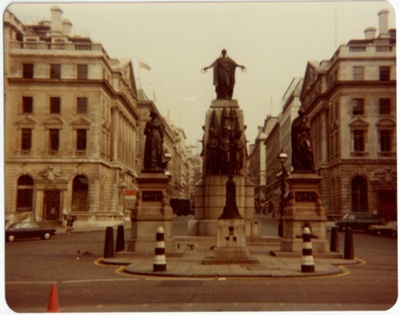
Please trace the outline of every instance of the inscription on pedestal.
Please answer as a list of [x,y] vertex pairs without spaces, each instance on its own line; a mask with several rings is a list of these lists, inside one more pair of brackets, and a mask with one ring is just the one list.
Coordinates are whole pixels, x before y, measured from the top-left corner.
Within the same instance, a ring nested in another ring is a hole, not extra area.
[[162,191],[143,191],[142,194],[142,201],[147,202],[162,201]]

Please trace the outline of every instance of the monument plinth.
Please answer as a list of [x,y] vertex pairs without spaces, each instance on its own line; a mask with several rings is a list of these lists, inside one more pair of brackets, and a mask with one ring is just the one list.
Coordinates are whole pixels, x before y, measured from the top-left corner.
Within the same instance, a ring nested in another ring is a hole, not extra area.
[[127,251],[153,253],[154,251],[154,239],[156,234],[157,228],[161,226],[164,230],[165,244],[167,250],[174,250],[174,244],[172,238],[172,224],[173,212],[169,202],[168,189],[169,177],[160,171],[153,172],[143,172],[137,180],[139,192],[136,210],[131,215],[131,237],[127,242]]
[[326,223],[327,219],[320,195],[320,187],[321,177],[314,172],[298,172],[294,171],[287,180],[289,187],[289,196],[283,211],[283,238],[281,244],[281,252],[287,252],[302,251],[302,241],[301,237],[304,227],[309,227],[311,231],[312,237],[313,251],[319,253],[326,253],[330,251],[329,245],[326,236]]
[[256,259],[252,258],[246,245],[245,223],[242,216],[239,213],[236,201],[236,185],[231,175],[226,183],[226,193],[225,204],[222,215],[218,219],[217,244],[214,250],[214,258],[209,258],[203,261],[204,264],[236,264],[240,263],[244,264],[256,264],[260,262]]
[[214,250],[214,256],[204,260],[202,264],[257,264],[260,262],[251,256],[247,247],[246,242],[244,219],[218,219],[217,244]]
[[244,230],[246,237],[259,236],[260,230],[260,223],[254,219],[254,186],[250,181],[247,175],[246,162],[246,144],[244,119],[243,112],[240,108],[237,100],[227,99],[217,99],[212,101],[209,109],[206,114],[206,119],[204,127],[203,148],[202,156],[203,160],[203,178],[196,184],[195,193],[195,209],[194,220],[189,221],[189,234],[199,236],[216,236],[218,229],[218,218],[222,215],[225,204],[226,186],[229,174],[229,167],[233,162],[232,178],[236,186],[236,202],[238,211],[244,222]]
[[149,120],[146,124],[144,131],[146,138],[145,143],[143,164],[144,168],[141,174],[137,180],[139,191],[137,198],[137,207],[131,214],[131,238],[127,243],[127,251],[150,253],[154,251],[154,238],[159,227],[164,228],[165,248],[168,250],[173,250],[174,245],[171,237],[172,233],[172,225],[173,211],[170,205],[170,201],[168,193],[168,186],[170,178],[164,173],[169,160],[164,154],[163,140],[164,134],[164,127],[156,112],[151,111]]

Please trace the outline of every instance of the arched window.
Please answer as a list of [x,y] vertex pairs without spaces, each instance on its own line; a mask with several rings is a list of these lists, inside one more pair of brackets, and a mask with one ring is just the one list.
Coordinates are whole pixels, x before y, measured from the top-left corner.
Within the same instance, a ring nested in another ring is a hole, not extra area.
[[368,212],[368,201],[367,182],[365,178],[360,176],[356,176],[352,181],[351,187],[352,195],[352,211],[355,212]]
[[87,177],[82,175],[79,175],[74,178],[73,182],[72,201],[72,211],[88,211],[89,209],[89,204],[88,195],[89,185]]
[[19,178],[17,184],[17,211],[19,212],[32,211],[33,209],[32,204],[33,206],[33,187],[34,183],[32,178],[28,175],[24,175],[20,177]]

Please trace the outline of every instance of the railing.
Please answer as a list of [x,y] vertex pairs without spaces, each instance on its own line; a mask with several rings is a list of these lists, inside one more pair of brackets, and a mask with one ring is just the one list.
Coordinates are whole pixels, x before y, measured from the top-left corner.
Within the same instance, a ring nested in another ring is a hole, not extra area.
[[115,59],[110,58],[105,50],[104,50],[102,45],[98,43],[70,43],[72,42],[64,43],[35,42],[29,41],[22,42],[18,41],[10,41],[10,49],[35,50],[40,50],[63,51],[73,51],[84,52],[89,51],[98,52],[102,53],[104,58],[110,63],[116,62]]
[[350,46],[349,49],[350,52],[365,52],[366,50],[366,46]]
[[391,46],[376,46],[376,52],[391,52],[393,51],[393,47]]
[[124,214],[98,214],[94,213],[82,214],[83,213],[75,214],[74,212],[70,212],[69,215],[74,216],[76,221],[86,222],[90,221],[103,222],[119,222],[124,218]]
[[30,42],[32,41],[22,42],[14,41],[10,43],[12,49],[30,49],[37,50],[41,49],[48,50],[65,50],[88,51],[103,51],[101,44],[81,43],[58,43],[36,42]]

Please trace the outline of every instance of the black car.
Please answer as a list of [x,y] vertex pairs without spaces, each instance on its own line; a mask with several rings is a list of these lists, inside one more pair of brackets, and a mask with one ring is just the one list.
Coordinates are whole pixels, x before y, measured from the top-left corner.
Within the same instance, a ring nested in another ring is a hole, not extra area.
[[336,227],[338,227],[342,232],[346,227],[350,228],[354,230],[361,230],[368,231],[370,225],[382,224],[381,223],[381,221],[378,215],[365,212],[354,212],[346,214],[341,219],[336,221]]
[[21,222],[15,223],[10,225],[6,230],[5,236],[7,241],[12,242],[17,239],[28,238],[41,238],[47,240],[52,239],[50,238],[56,234],[56,229],[48,228],[43,228],[39,226],[36,222]]

